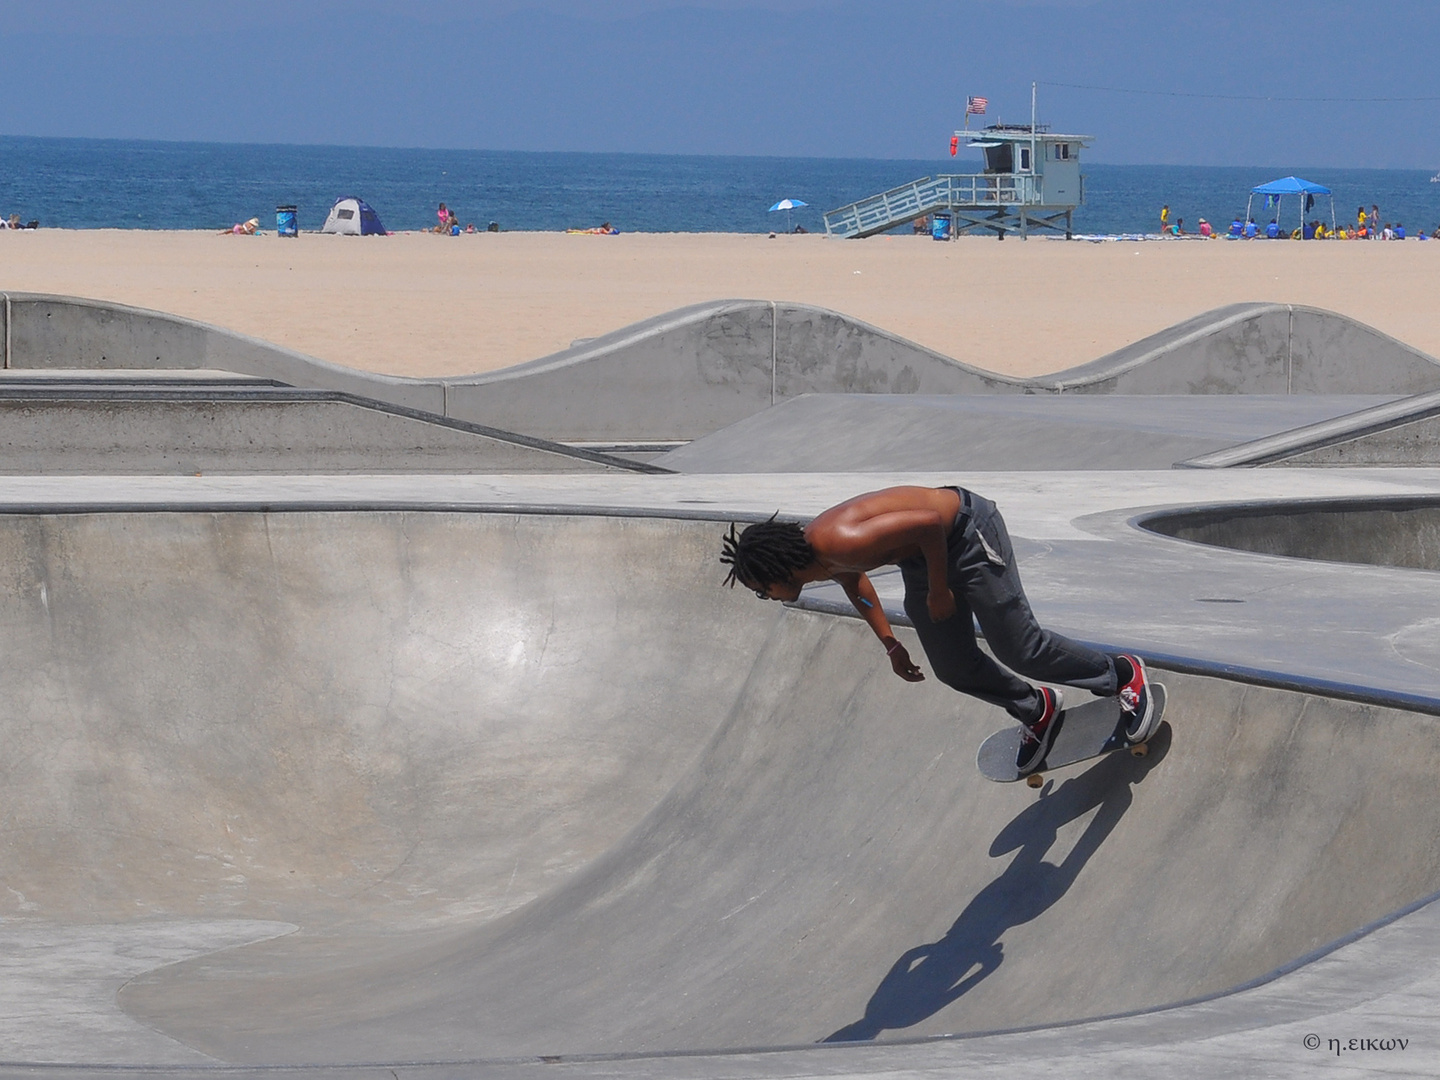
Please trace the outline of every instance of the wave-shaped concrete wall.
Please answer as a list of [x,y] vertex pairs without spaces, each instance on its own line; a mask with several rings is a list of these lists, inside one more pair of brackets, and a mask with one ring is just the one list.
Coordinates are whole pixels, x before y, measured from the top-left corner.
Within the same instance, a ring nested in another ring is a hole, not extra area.
[[1440,361],[1347,316],[1308,306],[1248,302],[1215,309],[1083,365],[1035,380],[1056,392],[1147,394],[1413,394],[1440,388]]
[[454,378],[406,379],[354,371],[216,327],[157,312],[78,298],[14,293],[5,296],[5,367],[207,367],[260,375],[299,386],[340,390],[526,435],[571,441],[688,440],[708,434],[786,399],[808,393],[969,394],[1030,393],[1215,394],[1255,393],[1418,393],[1440,388],[1440,362],[1351,318],[1318,309],[1280,304],[1241,304],[1209,312],[1089,363],[1030,380],[1003,376],[962,363],[848,316],[810,305],[750,300],[718,301],[687,307],[503,371]]
[[142,369],[216,369],[263,377],[294,386],[335,390],[444,415],[444,388],[431,380],[397,378],[354,370],[223,328],[166,313],[85,298],[25,293],[3,293],[3,368],[11,369],[137,368]]

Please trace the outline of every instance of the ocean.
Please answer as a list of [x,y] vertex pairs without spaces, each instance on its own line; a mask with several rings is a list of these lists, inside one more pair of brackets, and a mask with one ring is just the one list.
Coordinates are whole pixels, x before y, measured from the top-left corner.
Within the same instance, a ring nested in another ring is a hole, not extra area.
[[[609,224],[623,232],[759,232],[786,228],[785,212],[767,213],[768,206],[787,197],[810,204],[791,213],[791,223],[822,232],[824,211],[929,175],[980,171],[979,162],[962,159],[892,160],[479,151],[0,137],[0,214],[59,228],[222,229],[255,216],[273,230],[276,205],[295,204],[301,230],[318,230],[335,198],[354,194],[368,201],[390,231],[418,230],[434,225],[436,204],[444,200],[463,223],[485,228],[492,220],[503,230],[560,230]],[[1410,233],[1440,228],[1440,186],[1424,171],[1390,170],[1105,165],[1085,163],[1086,202],[1075,214],[1078,233],[1115,234],[1156,230],[1162,203],[1192,231],[1203,216],[1221,228],[1244,210],[1251,187],[1292,173],[1332,188],[1338,220],[1353,221],[1356,206],[1379,204],[1382,220],[1404,223]],[[1328,218],[1329,201],[1321,198],[1308,217]]]

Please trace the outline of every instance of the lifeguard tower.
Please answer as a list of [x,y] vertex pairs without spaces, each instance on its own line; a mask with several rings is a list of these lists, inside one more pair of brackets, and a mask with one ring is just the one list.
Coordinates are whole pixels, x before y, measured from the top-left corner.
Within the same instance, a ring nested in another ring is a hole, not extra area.
[[955,234],[989,230],[1002,239],[1012,231],[1024,239],[1033,227],[1063,231],[1068,240],[1073,233],[1073,212],[1083,201],[1083,178],[1080,172],[1080,150],[1094,140],[1092,136],[1053,133],[1047,125],[1033,124],[998,124],[974,131],[956,132],[957,137],[969,137],[968,147],[983,151],[984,173],[927,177],[826,213],[826,235],[858,239],[877,234],[937,212],[950,214]]

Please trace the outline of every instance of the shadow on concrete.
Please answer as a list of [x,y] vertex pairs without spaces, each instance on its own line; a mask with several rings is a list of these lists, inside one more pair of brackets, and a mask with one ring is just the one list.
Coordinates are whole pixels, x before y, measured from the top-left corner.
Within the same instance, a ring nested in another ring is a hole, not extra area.
[[[1045,793],[1002,829],[990,847],[991,858],[1017,851],[1000,876],[979,891],[940,940],[910,948],[897,959],[871,996],[862,1018],[829,1035],[823,1042],[870,1041],[888,1030],[906,1029],[934,1015],[971,991],[1003,964],[1005,932],[1037,918],[1064,897],[1090,859],[1096,854],[1133,803],[1133,789],[1166,754],[1172,741],[1170,725],[1163,723],[1150,743],[1150,754],[1141,760],[1124,753],[1111,754],[1084,773]],[[1099,808],[1074,846],[1057,864],[1044,858],[1056,843],[1062,827]]]

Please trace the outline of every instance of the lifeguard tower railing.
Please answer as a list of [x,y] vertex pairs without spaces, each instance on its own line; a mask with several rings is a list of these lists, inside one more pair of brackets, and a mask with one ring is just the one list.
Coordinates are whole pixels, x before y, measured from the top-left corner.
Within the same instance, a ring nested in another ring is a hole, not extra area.
[[857,238],[875,235],[941,210],[956,214],[956,232],[985,228],[1001,235],[1007,231],[1019,231],[1023,237],[1030,225],[1064,229],[1069,235],[1072,207],[1046,207],[1043,195],[1043,178],[1030,174],[979,174],[930,176],[825,213],[826,234],[843,238]]

